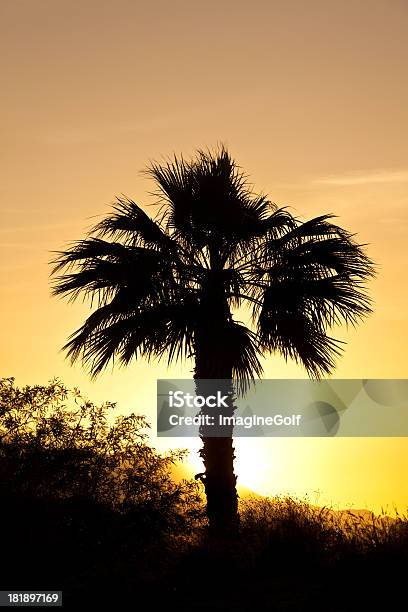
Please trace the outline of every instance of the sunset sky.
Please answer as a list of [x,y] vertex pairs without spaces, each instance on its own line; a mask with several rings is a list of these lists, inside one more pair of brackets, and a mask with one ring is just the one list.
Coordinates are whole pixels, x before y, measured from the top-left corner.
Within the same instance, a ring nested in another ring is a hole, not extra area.
[[[106,212],[116,195],[125,194],[144,206],[154,203],[151,182],[140,172],[150,160],[175,153],[193,154],[195,149],[224,142],[257,188],[304,219],[327,212],[338,214],[337,223],[356,233],[378,265],[378,278],[370,284],[376,311],[355,330],[338,330],[338,335],[349,342],[334,375],[339,378],[408,378],[408,293],[406,275],[408,260],[408,2],[404,0],[333,0],[209,1],[202,3],[181,1],[7,0],[0,3],[2,98],[2,164],[0,223],[1,317],[0,376],[15,376],[18,385],[44,383],[57,375],[69,386],[79,386],[90,399],[119,401],[118,411],[146,413],[155,427],[155,394],[157,377],[189,377],[192,363],[167,370],[165,364],[134,363],[127,371],[109,371],[92,383],[79,365],[71,367],[60,350],[68,335],[80,325],[89,308],[51,298],[48,277],[51,252],[82,236]],[[238,440],[238,482],[262,493],[290,493],[337,505],[372,508],[408,506],[408,438],[390,439],[303,439]],[[304,370],[275,357],[264,362],[266,378],[305,377]]]

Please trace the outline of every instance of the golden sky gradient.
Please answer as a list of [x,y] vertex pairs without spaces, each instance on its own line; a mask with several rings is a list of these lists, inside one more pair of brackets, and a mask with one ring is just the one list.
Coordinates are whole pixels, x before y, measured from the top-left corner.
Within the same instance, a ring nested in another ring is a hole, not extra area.
[[[159,0],[155,2],[83,0],[7,0],[0,4],[2,99],[0,258],[1,284],[0,317],[0,375],[16,377],[18,384],[43,383],[57,375],[69,386],[78,385],[91,399],[119,401],[119,410],[146,413],[154,422],[156,377],[189,376],[191,364],[168,371],[164,365],[135,364],[126,371],[107,372],[93,384],[79,366],[71,367],[59,351],[68,334],[80,325],[88,307],[51,299],[48,282],[50,251],[62,248],[67,241],[81,238],[97,216],[105,214],[115,195],[123,193],[145,206],[152,203],[150,182],[138,172],[151,160],[176,152],[192,154],[195,148],[225,142],[257,188],[305,219],[328,211],[339,215],[338,223],[356,233],[378,265],[378,277],[371,286],[376,312],[356,330],[339,332],[349,343],[334,375],[338,378],[408,378],[407,346],[408,182],[408,3],[404,0],[363,0],[359,2],[331,0],[211,1],[204,3]],[[408,507],[408,439],[372,439],[238,440],[238,473],[243,484],[263,493],[320,494],[320,501],[378,509],[383,505]],[[265,363],[266,377],[305,377],[304,371],[275,357]]]

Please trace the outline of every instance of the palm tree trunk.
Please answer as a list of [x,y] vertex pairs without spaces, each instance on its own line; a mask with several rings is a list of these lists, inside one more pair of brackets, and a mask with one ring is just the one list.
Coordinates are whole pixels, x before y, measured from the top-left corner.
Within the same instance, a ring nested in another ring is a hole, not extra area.
[[236,490],[236,477],[234,473],[233,462],[235,456],[232,438],[216,437],[202,437],[203,447],[200,452],[205,466],[205,475],[204,482],[207,501],[207,515],[211,532],[218,533],[235,532],[239,524],[238,507],[238,498]]
[[[234,533],[239,525],[238,504],[238,497],[236,489],[236,477],[234,473],[234,451],[232,435],[234,430],[231,424],[217,429],[218,437],[208,436],[208,430],[204,425],[200,429],[200,434],[203,444],[200,454],[203,460],[205,471],[203,479],[207,501],[207,515],[211,532],[218,534]],[[231,371],[227,372],[224,366],[219,373],[219,377],[215,378],[214,368],[208,366],[213,362],[208,354],[208,360],[202,355],[196,355],[196,365],[194,378],[196,382],[196,394],[206,397],[216,394],[216,390],[220,390],[223,395],[228,395],[227,408],[219,409],[203,408],[201,413],[213,416],[217,419],[219,414],[226,416],[232,416],[234,411],[234,397]],[[210,431],[214,435],[214,426]]]

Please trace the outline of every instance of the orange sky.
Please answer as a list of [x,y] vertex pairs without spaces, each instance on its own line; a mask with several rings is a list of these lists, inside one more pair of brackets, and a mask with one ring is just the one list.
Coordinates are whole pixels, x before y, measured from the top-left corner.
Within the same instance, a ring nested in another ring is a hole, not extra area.
[[[144,205],[153,202],[148,193],[153,187],[139,172],[150,159],[177,152],[192,153],[196,147],[225,142],[258,188],[305,218],[330,211],[339,215],[338,223],[357,233],[379,265],[379,276],[372,284],[376,312],[356,330],[346,333],[349,344],[335,374],[339,377],[408,377],[407,348],[408,338],[407,291],[408,99],[408,3],[404,0],[363,0],[359,2],[284,0],[265,2],[163,2],[47,0],[16,0],[0,3],[2,98],[2,163],[0,236],[1,318],[0,374],[17,377],[17,383],[44,383],[54,376],[82,388],[93,400],[117,400],[122,411],[137,410],[154,418],[155,384],[157,376],[188,376],[190,365],[167,372],[164,366],[133,365],[128,371],[108,372],[92,384],[78,365],[72,369],[58,351],[68,334],[79,325],[86,312],[84,304],[70,306],[49,296],[47,261],[51,250],[59,249],[68,241],[82,237],[93,216],[104,214],[116,194],[124,193]],[[316,440],[239,441],[238,470],[243,483],[263,492],[321,493],[320,500],[376,508],[387,505],[408,506],[408,464],[408,440]],[[266,364],[267,377],[305,376],[302,370],[275,357]]]

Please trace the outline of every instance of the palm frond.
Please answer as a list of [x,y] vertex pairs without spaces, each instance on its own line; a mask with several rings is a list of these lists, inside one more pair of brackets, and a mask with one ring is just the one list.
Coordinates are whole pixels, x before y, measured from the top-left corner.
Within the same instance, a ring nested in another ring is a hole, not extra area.
[[156,191],[153,193],[158,197],[161,204],[165,211],[161,218],[162,222],[168,227],[181,233],[189,233],[191,221],[193,190],[193,179],[192,166],[191,162],[186,161],[183,156],[178,157],[175,155],[173,159],[161,164],[153,161],[144,172],[153,179],[156,185]]
[[[175,274],[171,261],[158,251],[144,247],[136,247],[94,238],[90,238],[73,244],[70,250],[60,252],[54,261],[52,293],[57,296],[62,295],[67,296],[71,302],[75,300],[80,296],[88,297],[92,300],[96,298],[99,305],[105,304],[114,296],[116,292],[124,288],[128,288],[128,297],[134,305],[144,299],[155,300],[174,290],[176,286]],[[65,269],[65,273],[57,274]]]
[[311,311],[306,308],[304,302],[291,292],[284,290],[278,293],[271,288],[265,292],[263,303],[258,320],[258,333],[261,347],[265,351],[280,353],[286,360],[291,359],[302,364],[310,375],[317,377],[330,373],[335,365],[335,359],[341,352],[342,343],[328,336],[322,323],[321,317],[315,317],[316,311]]
[[70,249],[56,252],[57,257],[51,262],[54,266],[52,270],[52,275],[64,269],[69,269],[78,263],[86,267],[89,261],[104,258],[109,261],[114,262],[130,262],[134,261],[139,257],[149,257],[152,259],[159,257],[157,251],[143,247],[138,246],[124,245],[118,242],[112,242],[93,237],[87,239],[78,241],[72,243]]
[[261,224],[275,211],[276,207],[270,203],[266,196],[254,194],[244,174],[223,145],[213,151],[197,150],[195,159],[189,161],[177,156],[163,164],[153,162],[146,171],[153,178],[158,188],[156,194],[163,206],[163,222],[177,237],[178,241],[187,246],[193,243],[196,250],[208,247],[213,250],[215,244],[220,252],[219,260],[224,263],[236,246],[259,233]]
[[148,309],[135,311],[113,304],[107,305],[99,309],[88,318],[84,325],[71,335],[68,342],[63,348],[72,361],[80,360],[93,377],[101,373],[111,361],[117,360],[121,365],[127,365],[132,359],[141,356],[148,358],[161,358],[167,351],[169,363],[185,357],[193,350],[194,314],[196,308],[191,299],[187,302],[167,305],[162,304]]
[[241,394],[245,393],[252,379],[262,376],[263,368],[260,359],[259,340],[256,334],[245,326],[234,321],[230,326],[224,341],[229,348],[229,352],[232,356],[232,369],[233,379],[237,381],[237,389]]
[[277,238],[267,239],[262,247],[262,254],[251,270],[245,272],[248,280],[247,294],[255,300],[253,312],[263,348],[281,352],[285,358],[292,358],[302,362],[311,375],[328,374],[334,366],[334,357],[339,354],[340,344],[327,334],[327,330],[335,324],[348,323],[355,324],[371,312],[371,301],[366,292],[365,281],[374,275],[374,265],[363,251],[363,246],[355,243],[351,234],[330,222],[331,215],[324,215],[299,225]]
[[260,360],[260,349],[258,336],[246,326],[233,320],[231,320],[223,325],[215,326],[207,321],[205,326],[199,326],[199,332],[195,337],[196,342],[195,347],[201,366],[204,358],[204,370],[199,366],[196,372],[200,378],[219,379],[232,377],[236,382],[238,391],[244,394],[252,379],[262,375],[263,369]]
[[172,242],[171,238],[161,225],[159,219],[153,219],[139,206],[133,200],[120,196],[112,207],[114,212],[106,217],[101,221],[91,230],[91,234],[95,234],[101,238],[106,237],[114,238],[117,240],[124,240],[134,245],[148,246],[163,250],[173,250],[175,246]]

